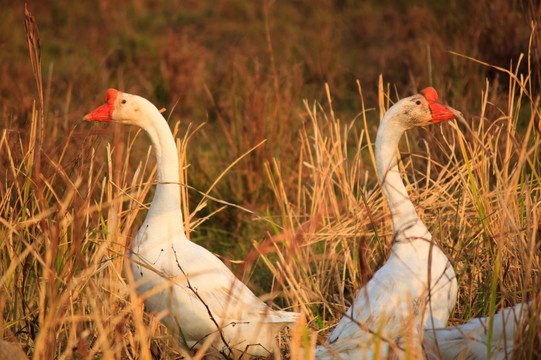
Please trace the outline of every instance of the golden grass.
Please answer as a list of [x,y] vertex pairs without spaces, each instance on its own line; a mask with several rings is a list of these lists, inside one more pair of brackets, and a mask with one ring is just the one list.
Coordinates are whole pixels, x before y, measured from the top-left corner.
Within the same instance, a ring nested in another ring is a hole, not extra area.
[[[532,299],[539,305],[540,238],[541,208],[540,153],[541,145],[539,93],[533,94],[529,76],[505,71],[509,76],[508,104],[489,104],[486,100],[490,90],[489,83],[481,96],[482,112],[479,117],[472,117],[465,126],[455,121],[426,129],[435,134],[428,139],[406,136],[407,151],[403,160],[403,168],[409,193],[422,218],[455,266],[459,287],[458,301],[451,319],[451,324],[459,324],[461,319],[492,314],[502,307]],[[352,123],[342,124],[332,111],[325,112],[317,105],[306,108],[312,127],[305,130],[301,139],[300,160],[303,171],[299,171],[298,196],[293,199],[288,198],[280,181],[280,167],[276,163],[268,168],[277,199],[282,204],[284,229],[274,240],[278,257],[277,265],[266,257],[266,263],[278,279],[285,279],[289,289],[285,294],[299,304],[308,317],[310,325],[324,335],[340,318],[370,271],[382,265],[390,251],[391,226],[380,190],[367,188],[363,174],[373,162],[362,162],[361,153],[369,153],[366,132],[354,135]],[[534,319],[528,335],[528,346],[518,348],[518,353],[530,358],[539,355],[539,325]],[[524,134],[516,131],[520,112],[530,113]],[[492,120],[482,116],[488,106],[496,108],[499,116]],[[352,155],[347,153],[348,136],[358,142]],[[424,156],[409,150],[417,145],[426,146]],[[380,108],[390,96],[380,88]],[[536,310],[532,319],[540,313]]]
[[[129,167],[134,141],[128,140],[124,156],[116,163],[115,154],[108,146],[105,168],[98,164],[94,151],[83,161],[77,174],[68,175],[61,164],[64,153],[47,154],[41,178],[33,179],[36,130],[26,141],[17,134],[3,131],[0,143],[1,154],[9,161],[0,206],[2,228],[1,256],[4,332],[12,332],[34,358],[116,358],[151,358],[149,348],[164,356],[175,353],[165,330],[154,317],[145,314],[129,277],[125,274],[124,253],[138,215],[148,201],[155,171],[148,155],[129,178]],[[541,205],[539,110],[536,98],[526,91],[527,83],[510,90],[509,102],[513,105],[497,119],[470,119],[471,134],[457,123],[431,127],[433,138],[423,156],[416,152],[404,157],[403,165],[409,192],[423,219],[455,265],[459,282],[459,296],[452,323],[471,317],[494,313],[498,308],[537,297],[539,289],[539,226]],[[285,185],[279,160],[265,164],[266,174],[282,212],[271,217],[276,233],[268,237],[266,250],[260,257],[276,278],[275,288],[288,303],[307,314],[309,327],[324,334],[343,314],[358,289],[385,260],[389,252],[391,228],[379,187],[375,186],[373,161],[365,155],[370,153],[363,112],[356,119],[345,123],[318,104],[305,102],[305,116],[310,120],[300,133],[298,153],[294,162],[298,178]],[[531,116],[524,135],[515,131],[519,113],[525,105],[530,107]],[[39,116],[34,110],[31,125],[36,129]],[[186,152],[189,135],[178,147]],[[410,133],[406,145],[417,146]],[[304,344],[315,344],[307,332]],[[94,167],[103,167],[96,178]],[[190,208],[185,194],[185,209]],[[389,95],[380,91],[382,100]],[[122,169],[116,178],[115,169]]]
[[[153,190],[155,164],[151,150],[140,142],[140,130],[124,136],[125,128],[112,128],[114,147],[95,137],[108,131],[77,123],[58,145],[48,124],[53,120],[46,113],[37,31],[28,17],[30,50],[39,97],[29,110],[29,133],[1,130],[0,149],[2,178],[0,208],[0,324],[4,337],[18,342],[33,359],[124,359],[179,358],[179,350],[157,316],[146,314],[126,268],[124,253],[147,209]],[[274,149],[280,156],[258,153],[248,176],[250,188],[269,187],[267,212],[248,217],[270,232],[253,234],[251,251],[237,269],[246,281],[262,269],[272,275],[272,282],[263,285],[266,293],[283,307],[304,311],[307,324],[291,332],[291,358],[299,357],[301,347],[310,352],[346,311],[357,291],[385,261],[390,251],[391,227],[386,207],[376,180],[373,149],[375,111],[381,115],[396,97],[380,78],[377,103],[366,104],[359,83],[358,116],[344,120],[333,110],[332,93],[326,86],[327,103],[305,100],[301,108],[291,99],[269,107],[254,129],[223,129],[233,145],[240,143],[237,158],[241,159],[264,133],[263,124],[268,118],[279,119],[278,113],[286,107],[304,120],[298,130],[291,123],[273,128],[274,145],[284,136],[296,152],[285,157],[283,149]],[[454,265],[459,283],[459,297],[450,321],[453,325],[475,316],[492,315],[501,307],[528,300],[540,301],[541,145],[540,91],[532,80],[531,55],[526,58],[528,72],[520,73],[518,65],[511,69],[493,68],[509,80],[506,94],[488,84],[478,95],[479,113],[467,115],[467,126],[456,121],[408,133],[402,144],[402,166],[408,191],[422,218]],[[212,227],[214,213],[201,215],[210,197],[193,205],[193,189],[181,187],[186,229],[195,235],[203,222]],[[188,184],[190,170],[187,153],[200,127],[179,135],[178,122],[174,129],[181,161],[181,180]],[[521,358],[539,357],[539,322],[533,322],[529,333],[520,336]],[[254,113],[265,105],[267,93],[253,91],[250,107]],[[216,179],[202,192],[209,195]],[[254,90],[262,85],[254,79]]]

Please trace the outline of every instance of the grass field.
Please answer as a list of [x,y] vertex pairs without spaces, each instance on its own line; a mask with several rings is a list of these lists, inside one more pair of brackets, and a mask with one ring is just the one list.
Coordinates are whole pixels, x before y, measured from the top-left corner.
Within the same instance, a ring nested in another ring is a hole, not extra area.
[[[155,162],[147,137],[136,128],[83,123],[82,117],[101,103],[108,86],[140,95],[167,109],[165,114],[178,141],[185,183],[196,190],[181,188],[188,237],[216,253],[254,292],[277,308],[303,311],[307,322],[304,330],[293,334],[292,349],[314,347],[343,315],[356,293],[390,254],[391,224],[375,173],[373,145],[380,116],[394,101],[430,85],[437,89],[443,102],[463,111],[468,126],[455,121],[409,132],[401,144],[403,178],[419,214],[455,267],[460,292],[450,323],[459,324],[472,317],[490,315],[502,307],[531,299],[537,310],[541,304],[541,57],[540,6],[535,2],[482,1],[475,3],[458,0],[444,6],[425,1],[362,2],[344,1],[189,1],[182,5],[150,0],[76,3],[60,0],[53,2],[27,2],[39,31],[29,21],[26,34],[23,2],[3,4],[0,32],[0,300],[2,337],[19,344],[33,359],[177,359],[179,355],[167,330],[155,316],[146,314],[126,269],[125,251],[144,217],[153,193]],[[519,335],[518,359],[540,357],[541,329]],[[207,192],[221,203],[201,195]]]

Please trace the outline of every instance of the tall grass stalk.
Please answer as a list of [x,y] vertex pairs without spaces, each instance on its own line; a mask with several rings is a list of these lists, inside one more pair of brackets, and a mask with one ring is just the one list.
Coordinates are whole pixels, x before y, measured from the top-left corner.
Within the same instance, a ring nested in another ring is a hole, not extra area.
[[[187,127],[184,135],[173,113],[170,117],[180,157],[181,187],[185,227],[193,240],[199,240],[202,222],[219,229],[218,216],[233,208],[231,223],[253,229],[246,238],[232,237],[238,248],[248,247],[246,258],[233,258],[229,264],[274,307],[302,310],[307,324],[291,331],[290,357],[301,357],[301,346],[310,357],[315,346],[341,318],[358,291],[389,256],[392,235],[389,215],[377,181],[372,141],[381,115],[398,97],[381,76],[376,91],[357,83],[358,115],[345,117],[336,107],[341,101],[333,96],[332,85],[321,85],[324,101],[299,100],[300,75],[288,76],[276,57],[270,81],[258,64],[249,72],[233,69],[233,86],[226,95],[228,107],[213,106],[225,142],[213,142],[217,136],[198,126]],[[27,106],[28,131],[3,129],[0,134],[0,196],[0,324],[4,336],[21,344],[26,353],[36,359],[148,359],[201,358],[203,354],[185,354],[160,320],[164,314],[148,314],[136,292],[124,255],[145,214],[154,189],[156,170],[152,152],[140,131],[92,126],[75,121],[65,134],[48,125],[58,123],[45,108],[38,44],[33,40],[29,42],[39,99]],[[409,132],[401,145],[401,170],[409,193],[424,222],[454,265],[459,283],[458,300],[450,322],[455,325],[474,316],[491,315],[502,307],[531,299],[534,304],[529,328],[517,336],[517,357],[538,358],[541,329],[537,320],[540,312],[541,134],[540,90],[533,83],[532,53],[508,70],[470,58],[460,60],[482,64],[507,79],[505,86],[490,84],[469,91],[477,97],[465,111],[466,123],[452,122]],[[208,180],[205,190],[188,187],[195,171],[189,154],[196,151],[200,164],[211,166],[216,176]],[[65,99],[47,99],[47,106],[61,108],[66,119],[78,117],[68,113],[72,90],[71,84]],[[225,163],[224,143],[237,160]],[[272,23],[267,21],[268,51],[273,55],[270,31]],[[241,206],[234,203],[244,196],[251,198]],[[95,89],[87,89],[85,96],[93,98]],[[207,139],[204,150],[194,145]],[[216,181],[227,184],[218,191]],[[213,93],[208,89],[208,99],[215,100]],[[377,94],[368,102],[366,93]],[[206,213],[209,203],[218,205]],[[528,71],[518,65],[526,61]],[[419,357],[412,349],[408,356]],[[225,260],[231,254],[219,253]],[[242,163],[242,171],[233,171]]]

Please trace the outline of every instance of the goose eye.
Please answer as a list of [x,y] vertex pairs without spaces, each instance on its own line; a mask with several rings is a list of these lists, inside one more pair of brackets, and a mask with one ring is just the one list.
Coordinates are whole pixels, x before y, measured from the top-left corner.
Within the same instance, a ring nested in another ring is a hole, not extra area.
[[417,105],[420,105],[421,103],[420,99],[419,101],[418,99],[416,102]]
[[125,104],[127,102],[124,98],[121,102],[123,104]]

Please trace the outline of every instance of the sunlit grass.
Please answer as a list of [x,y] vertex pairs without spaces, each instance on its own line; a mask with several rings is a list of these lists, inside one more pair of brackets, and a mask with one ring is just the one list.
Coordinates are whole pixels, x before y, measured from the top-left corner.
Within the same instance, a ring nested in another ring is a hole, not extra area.
[[[83,124],[79,117],[97,105],[109,83],[136,89],[141,96],[158,98],[157,106],[172,104],[166,114],[176,139],[180,157],[182,205],[189,237],[217,253],[250,287],[275,307],[303,311],[307,324],[291,331],[291,357],[300,356],[299,347],[312,350],[342,316],[358,290],[385,261],[390,253],[391,224],[375,173],[373,142],[379,118],[398,95],[410,92],[418,78],[395,89],[396,80],[387,76],[375,86],[375,64],[366,83],[338,66],[334,51],[349,59],[352,55],[332,42],[338,30],[329,31],[332,20],[309,6],[310,21],[327,30],[317,33],[294,33],[291,39],[275,29],[281,24],[272,14],[293,11],[268,5],[265,10],[233,2],[240,18],[264,20],[250,25],[264,40],[232,55],[236,61],[218,65],[209,76],[208,63],[220,60],[194,37],[167,37],[167,44],[154,43],[137,31],[165,20],[191,24],[229,14],[227,6],[206,13],[204,4],[189,14],[162,18],[149,16],[163,11],[148,5],[149,14],[131,25],[126,15],[144,10],[133,4],[125,14],[120,8],[99,10],[119,34],[117,48],[98,60],[89,58],[86,66],[76,60],[77,69],[37,62],[38,46],[32,45],[34,68],[21,62],[20,77],[2,87],[14,92],[16,100],[2,105],[2,124],[11,124],[0,132],[0,301],[2,337],[18,343],[33,358],[127,359],[178,358],[181,351],[157,316],[145,313],[126,266],[125,252],[145,215],[154,190],[156,165],[145,134],[134,128]],[[403,178],[419,214],[454,265],[459,283],[459,297],[450,322],[455,325],[474,316],[491,315],[501,307],[528,300],[540,301],[541,146],[539,92],[530,51],[516,64],[504,69],[452,54],[451,67],[457,73],[448,82],[434,75],[440,94],[454,94],[448,101],[466,114],[467,125],[456,121],[409,132],[401,145]],[[519,341],[526,344],[522,358],[539,357],[539,324],[533,320],[530,329]],[[47,58],[62,44],[42,35],[41,44]],[[237,35],[240,26],[232,16],[226,20],[224,34]],[[125,60],[123,52],[136,44],[135,55],[115,72],[110,70]],[[159,49],[162,71],[147,52]],[[497,73],[490,82],[474,65]],[[302,38],[318,43],[298,50]],[[218,34],[219,24],[205,25],[210,34]],[[221,34],[207,41],[219,45],[226,36]],[[252,54],[265,54],[265,60],[251,61]],[[181,103],[167,102],[168,96],[182,99]],[[147,75],[153,71],[161,73],[150,81]],[[90,30],[89,38],[95,40],[101,36]],[[67,72],[77,78],[65,83]],[[529,46],[540,36],[535,30]]]

